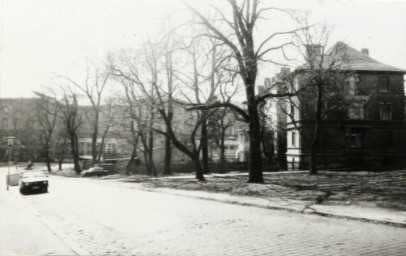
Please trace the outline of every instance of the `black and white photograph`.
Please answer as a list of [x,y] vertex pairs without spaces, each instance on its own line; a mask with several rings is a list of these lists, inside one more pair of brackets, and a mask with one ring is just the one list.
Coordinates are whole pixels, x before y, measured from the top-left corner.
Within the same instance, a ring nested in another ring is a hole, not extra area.
[[406,255],[406,0],[0,0],[0,256],[37,256],[41,255],[98,256],[224,256]]

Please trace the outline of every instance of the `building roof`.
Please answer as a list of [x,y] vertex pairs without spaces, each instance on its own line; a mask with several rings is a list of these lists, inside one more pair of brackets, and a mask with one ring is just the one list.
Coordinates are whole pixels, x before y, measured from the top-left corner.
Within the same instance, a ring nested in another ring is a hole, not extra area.
[[[352,71],[372,71],[395,72],[406,73],[406,70],[398,68],[385,64],[381,63],[376,60],[372,58],[366,53],[361,52],[357,50],[342,42],[337,42],[333,47],[329,49],[324,57],[324,61],[323,65],[326,69],[334,60],[337,64],[337,69]],[[307,64],[298,69],[306,68]],[[320,60],[320,58],[317,59]]]
[[347,70],[366,71],[382,71],[397,72],[401,72],[406,73],[406,70],[405,70],[381,63],[370,57],[366,54],[356,50],[353,48],[342,42],[336,42],[335,48],[339,47],[343,48],[343,56],[342,68]]

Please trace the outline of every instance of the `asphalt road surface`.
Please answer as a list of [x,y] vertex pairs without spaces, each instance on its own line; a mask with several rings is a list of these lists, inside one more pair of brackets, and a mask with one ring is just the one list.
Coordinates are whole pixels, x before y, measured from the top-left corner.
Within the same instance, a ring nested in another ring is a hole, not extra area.
[[20,197],[28,203],[26,207],[31,207],[41,215],[63,240],[74,241],[83,254],[96,255],[406,255],[406,229],[377,224],[278,211],[223,203],[160,193],[119,186],[115,182],[83,178],[64,178],[50,176],[49,193],[23,196],[19,194],[17,188],[13,187],[11,193],[16,197]]

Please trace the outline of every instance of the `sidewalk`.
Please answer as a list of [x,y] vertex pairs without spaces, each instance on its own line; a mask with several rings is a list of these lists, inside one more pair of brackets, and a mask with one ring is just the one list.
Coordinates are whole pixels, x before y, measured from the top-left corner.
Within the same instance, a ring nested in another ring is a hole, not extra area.
[[6,191],[5,176],[0,175],[0,225],[0,255],[79,255],[67,243],[60,238],[32,208],[18,196],[18,187],[14,186]]

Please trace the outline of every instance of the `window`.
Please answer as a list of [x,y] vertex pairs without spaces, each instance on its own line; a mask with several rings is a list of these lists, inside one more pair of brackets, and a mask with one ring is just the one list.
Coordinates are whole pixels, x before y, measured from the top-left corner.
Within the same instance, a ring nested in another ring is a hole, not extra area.
[[385,103],[381,103],[380,106],[380,120],[390,120],[392,119],[391,112],[391,104]]
[[290,92],[293,93],[298,91],[299,87],[299,81],[298,77],[295,77],[293,83],[294,84],[291,84],[290,88]]
[[17,118],[14,118],[13,123],[14,121],[14,128],[16,129],[20,129],[19,120],[21,119]]
[[350,147],[353,148],[361,148],[362,145],[361,140],[361,134],[357,133],[353,133],[349,135],[350,143]]
[[356,85],[356,78],[352,76],[344,81],[344,89],[347,90],[348,94],[349,95],[353,96],[357,94]]
[[91,154],[92,150],[92,148],[91,143],[85,143],[85,154]]
[[389,92],[389,78],[384,76],[385,77],[379,77],[378,80],[378,91],[381,93],[385,93]]
[[116,144],[114,143],[106,143],[105,146],[105,152],[108,153],[115,153],[116,151]]
[[292,147],[296,147],[296,132],[292,132],[291,143],[292,143]]
[[8,129],[8,118],[2,118],[1,123],[1,128],[4,129]]
[[381,145],[384,147],[388,147],[392,146],[392,132],[390,131],[382,131],[381,134]]
[[356,119],[354,120],[364,119],[364,111],[363,107],[350,107],[348,110],[348,115],[349,119]]
[[293,121],[297,120],[296,119],[295,111],[295,107],[293,103],[291,105],[290,112],[292,120]]

